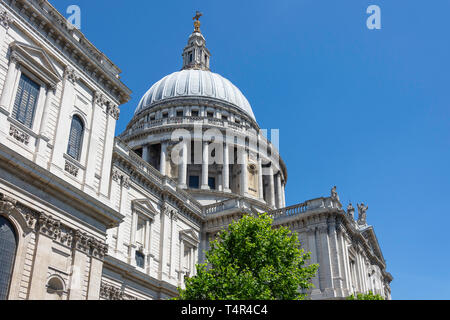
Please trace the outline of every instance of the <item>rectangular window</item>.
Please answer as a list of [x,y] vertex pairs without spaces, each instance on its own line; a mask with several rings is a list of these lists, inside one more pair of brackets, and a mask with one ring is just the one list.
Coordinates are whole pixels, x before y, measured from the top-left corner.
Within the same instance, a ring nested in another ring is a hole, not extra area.
[[214,117],[214,113],[212,112],[207,112],[207,117],[209,118],[213,118]]
[[38,97],[40,89],[40,86],[22,73],[19,83],[14,104],[13,113],[13,118],[30,128],[32,127]]
[[136,235],[136,242],[140,245],[144,245],[145,229],[145,222],[144,220],[139,218],[138,221]]
[[184,115],[183,111],[177,111],[176,114],[177,117],[183,117],[183,113]]
[[189,188],[198,189],[199,187],[199,176],[189,176]]
[[166,112],[162,114],[162,118],[168,118],[168,113]]
[[145,255],[141,252],[137,251],[135,252],[136,266],[140,268],[144,268],[145,266]]
[[197,110],[193,110],[191,113],[193,117],[198,117],[199,115],[199,111]]
[[215,190],[216,188],[216,181],[214,180],[217,180],[213,177],[209,177],[208,180],[208,186],[209,186],[211,190]]

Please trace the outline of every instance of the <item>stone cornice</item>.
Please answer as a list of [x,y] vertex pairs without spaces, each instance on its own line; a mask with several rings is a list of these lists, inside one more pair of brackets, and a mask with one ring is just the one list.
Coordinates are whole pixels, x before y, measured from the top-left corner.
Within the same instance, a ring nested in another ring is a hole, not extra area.
[[235,113],[239,115],[239,117],[244,119],[251,124],[256,131],[260,131],[260,128],[256,121],[251,118],[241,109],[235,105],[229,102],[214,98],[201,96],[197,97],[187,96],[180,96],[182,97],[177,97],[163,100],[159,102],[155,103],[149,108],[147,108],[136,114],[127,126],[127,130],[136,122],[143,117],[151,113],[153,113],[166,108],[179,107],[190,107],[194,106],[201,107],[205,107],[220,108],[230,113]]
[[[42,41],[47,43],[59,53],[75,65],[80,66],[79,71],[87,76],[117,99],[121,104],[129,101],[131,92],[120,80],[119,75],[121,71],[102,53],[90,43],[80,31],[72,27],[65,17],[60,14],[47,0],[10,0],[2,2],[21,22],[37,32],[40,36]],[[13,23],[23,30],[23,28],[17,20],[13,19]],[[24,16],[32,18],[24,20]]]

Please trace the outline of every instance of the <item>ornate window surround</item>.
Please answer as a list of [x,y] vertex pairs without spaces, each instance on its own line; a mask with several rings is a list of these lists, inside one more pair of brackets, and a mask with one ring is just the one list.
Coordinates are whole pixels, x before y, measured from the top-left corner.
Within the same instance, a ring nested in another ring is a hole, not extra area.
[[[13,85],[11,96],[7,98],[9,101],[9,110],[7,110],[7,119],[10,124],[10,136],[26,146],[31,147],[35,145],[33,142],[41,137],[38,132],[41,125],[41,119],[44,111],[46,98],[50,90],[55,90],[57,83],[61,81],[61,77],[45,52],[41,48],[32,46],[18,41],[14,41],[9,45],[10,56],[10,60],[14,60],[16,63],[15,79]],[[22,74],[24,74],[39,85],[40,89],[34,113],[33,126],[29,128],[13,118],[12,117],[12,110],[14,106],[14,100],[17,94],[20,78]],[[41,58],[41,63],[32,57],[31,53]],[[10,64],[9,68],[15,67]]]

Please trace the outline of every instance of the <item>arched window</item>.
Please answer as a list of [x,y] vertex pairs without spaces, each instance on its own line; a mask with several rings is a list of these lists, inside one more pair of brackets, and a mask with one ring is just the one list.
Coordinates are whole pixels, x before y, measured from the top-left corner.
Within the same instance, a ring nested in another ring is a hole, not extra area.
[[57,300],[61,300],[64,293],[64,283],[59,277],[55,276],[54,276],[49,279],[49,280],[47,284],[47,295],[48,293],[47,299]]
[[76,160],[79,161],[81,156],[81,151],[83,139],[84,130],[84,126],[82,121],[80,117],[76,115],[74,117],[73,115],[69,138],[67,154]]
[[35,111],[39,94],[40,86],[29,78],[26,75],[22,74],[20,79],[19,84],[17,91],[13,109],[13,118],[30,128],[32,127]]
[[6,219],[0,215],[0,300],[4,300],[8,299],[11,278],[16,255],[17,243],[16,234],[13,227],[10,222]]

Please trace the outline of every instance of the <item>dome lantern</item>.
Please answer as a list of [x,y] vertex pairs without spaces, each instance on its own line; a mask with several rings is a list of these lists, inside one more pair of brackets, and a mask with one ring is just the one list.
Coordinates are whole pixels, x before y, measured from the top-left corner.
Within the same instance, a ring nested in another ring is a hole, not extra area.
[[196,15],[193,19],[195,28],[193,33],[190,36],[188,40],[188,45],[184,48],[182,56],[183,58],[183,66],[182,70],[192,69],[197,70],[204,70],[209,71],[210,61],[210,57],[211,55],[209,51],[206,47],[206,42],[200,30],[200,23],[199,18],[203,15],[197,11]]

